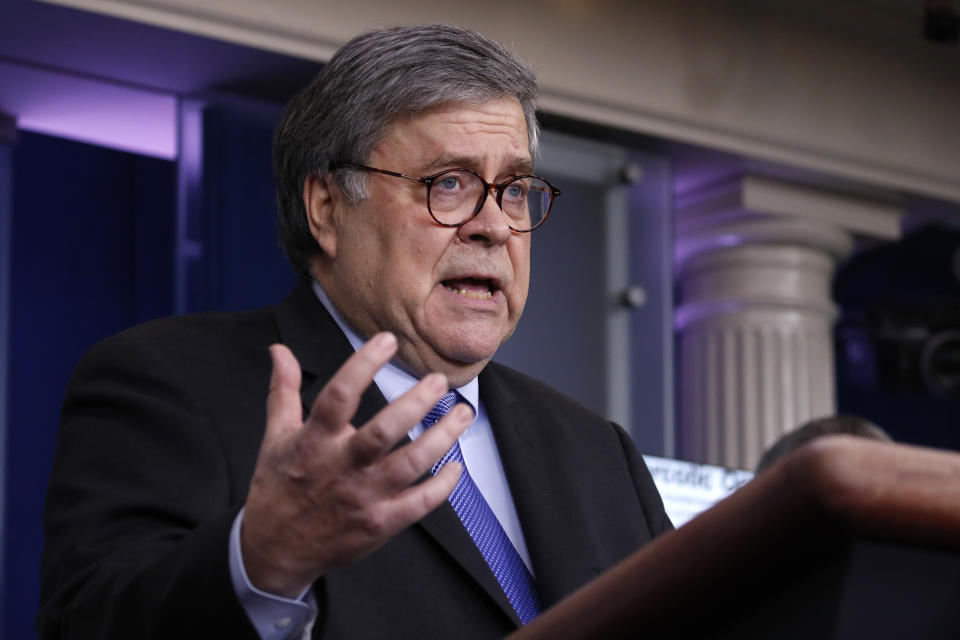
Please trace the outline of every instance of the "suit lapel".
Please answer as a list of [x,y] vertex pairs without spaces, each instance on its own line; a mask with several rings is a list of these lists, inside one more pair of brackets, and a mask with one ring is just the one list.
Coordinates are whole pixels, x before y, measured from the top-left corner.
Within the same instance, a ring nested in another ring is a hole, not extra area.
[[422,519],[418,525],[443,548],[496,603],[499,607],[518,627],[522,624],[516,613],[479,550],[467,533],[461,521],[449,503],[445,503]]
[[588,536],[583,535],[582,527],[588,520],[582,513],[572,513],[571,496],[558,495],[551,482],[558,461],[548,459],[549,443],[544,440],[550,433],[550,415],[531,415],[504,384],[495,369],[496,365],[490,365],[480,376],[481,397],[488,415],[531,557],[542,607],[546,609],[597,575],[598,567],[589,549]]
[[[308,413],[317,395],[324,385],[353,353],[352,346],[313,292],[309,282],[302,280],[288,297],[273,309],[281,340],[289,347],[296,357],[302,370],[301,398],[303,403],[304,415]],[[362,396],[360,406],[354,420],[354,424],[362,424],[387,403],[375,385],[371,385]]]
[[[352,347],[336,323],[317,298],[308,282],[304,281],[297,286],[288,298],[274,308],[274,315],[282,341],[289,347],[299,362],[304,375],[300,393],[306,417],[317,395],[326,383],[353,353]],[[520,621],[485,561],[450,504],[447,501],[416,524],[456,561],[519,627]],[[363,425],[387,404],[377,385],[373,384],[364,392],[353,425]]]

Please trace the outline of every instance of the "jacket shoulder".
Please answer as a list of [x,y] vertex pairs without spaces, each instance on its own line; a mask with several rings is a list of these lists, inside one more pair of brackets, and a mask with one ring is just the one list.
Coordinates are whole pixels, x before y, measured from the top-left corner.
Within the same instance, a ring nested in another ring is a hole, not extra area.
[[202,340],[206,343],[227,342],[254,338],[258,336],[276,336],[276,328],[270,306],[256,310],[239,312],[204,312],[159,318],[135,325],[103,340],[97,345],[114,342],[138,342],[160,346],[179,344],[193,340]]
[[574,399],[548,384],[510,367],[496,362],[490,362],[487,367],[486,374],[493,378],[516,395],[518,399],[528,405],[548,407],[552,410],[560,413],[569,415],[577,422],[595,422],[612,425],[610,420],[589,409]]

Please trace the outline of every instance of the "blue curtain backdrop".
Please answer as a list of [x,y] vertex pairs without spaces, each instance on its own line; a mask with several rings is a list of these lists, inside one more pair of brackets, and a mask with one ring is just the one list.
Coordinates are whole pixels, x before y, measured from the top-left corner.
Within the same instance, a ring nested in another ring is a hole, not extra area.
[[65,385],[78,359],[93,343],[136,322],[169,313],[171,300],[172,216],[175,199],[175,166],[171,163],[36,134],[22,133],[14,151],[9,347],[9,371],[7,429],[4,604],[5,616],[3,638],[34,638],[33,621],[39,594],[39,563],[42,544],[41,514]]
[[[43,539],[41,522],[44,494],[53,455],[63,393],[69,377],[79,358],[96,342],[136,323],[174,313],[178,285],[188,289],[186,311],[251,308],[276,302],[286,295],[296,278],[276,243],[270,152],[272,129],[280,108],[209,104],[202,108],[202,157],[196,158],[202,195],[178,214],[177,164],[57,138],[22,132],[13,150],[13,217],[10,227],[9,363],[4,527],[3,616],[0,638],[31,638],[39,597],[39,569]],[[192,224],[191,251],[182,246],[185,236],[177,231],[178,220]],[[176,282],[177,262],[188,262],[186,282]]]

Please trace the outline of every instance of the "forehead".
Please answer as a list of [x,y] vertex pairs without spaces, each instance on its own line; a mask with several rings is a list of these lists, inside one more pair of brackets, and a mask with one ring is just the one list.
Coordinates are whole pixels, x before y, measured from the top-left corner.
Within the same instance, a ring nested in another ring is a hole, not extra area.
[[510,96],[478,104],[453,103],[440,106],[394,123],[375,150],[375,154],[397,156],[417,163],[416,168],[422,170],[458,164],[466,166],[494,160],[500,163],[531,165],[528,133],[525,116],[519,102]]

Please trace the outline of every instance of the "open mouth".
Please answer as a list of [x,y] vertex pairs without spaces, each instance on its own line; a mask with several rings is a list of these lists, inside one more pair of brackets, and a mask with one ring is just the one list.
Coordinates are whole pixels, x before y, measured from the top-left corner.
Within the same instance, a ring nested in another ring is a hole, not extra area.
[[454,293],[468,298],[477,299],[487,299],[491,298],[498,287],[491,279],[470,278],[461,278],[457,279],[452,279],[441,282],[445,288]]

